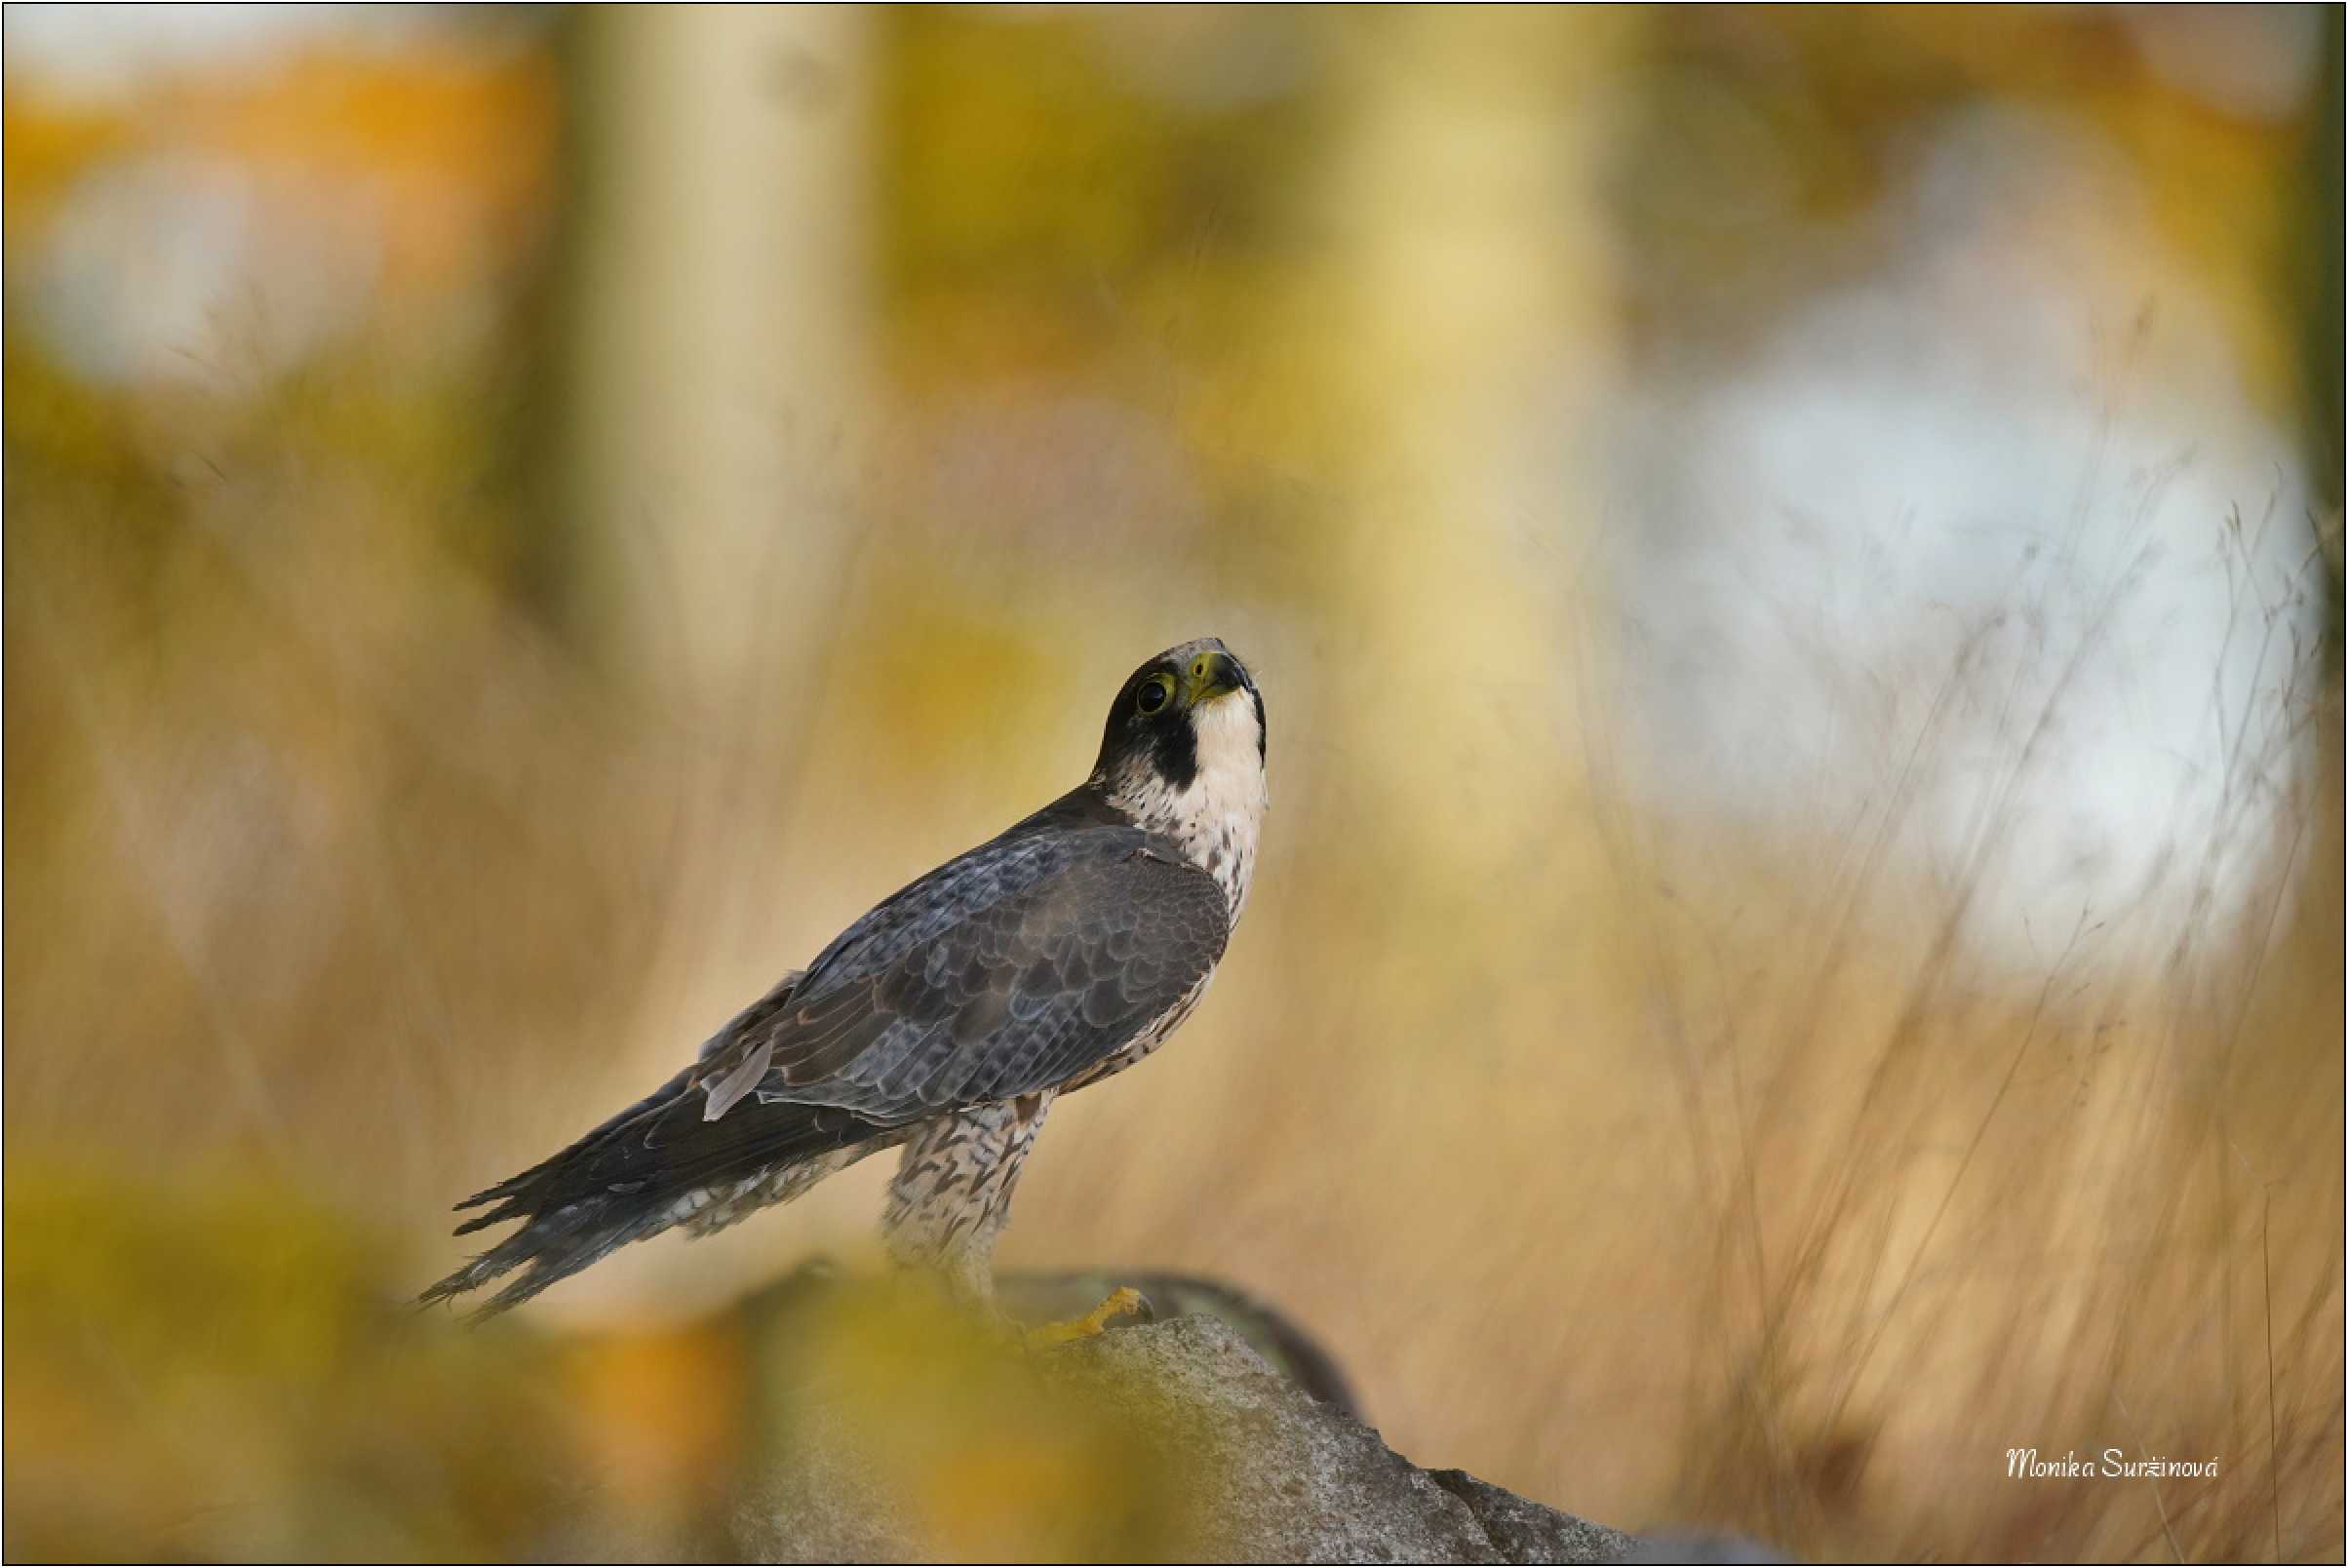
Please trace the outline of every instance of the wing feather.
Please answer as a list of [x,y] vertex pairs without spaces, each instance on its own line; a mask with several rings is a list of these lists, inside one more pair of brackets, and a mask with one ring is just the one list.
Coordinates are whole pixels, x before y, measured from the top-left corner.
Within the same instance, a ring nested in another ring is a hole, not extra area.
[[881,1122],[901,1122],[1057,1085],[1116,1054],[1201,982],[1220,957],[1229,933],[1228,906],[1219,886],[1161,839],[1134,828],[1096,826],[997,842],[971,852],[901,891],[832,944],[779,1006],[754,1008],[735,1020],[704,1052],[707,1118],[756,1117],[746,1102],[834,1106]]

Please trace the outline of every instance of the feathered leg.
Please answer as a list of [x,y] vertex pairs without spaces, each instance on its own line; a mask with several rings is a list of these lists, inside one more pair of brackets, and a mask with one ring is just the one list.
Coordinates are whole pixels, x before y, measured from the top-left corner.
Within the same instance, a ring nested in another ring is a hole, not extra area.
[[881,1225],[883,1239],[893,1260],[902,1266],[934,1271],[956,1296],[977,1307],[993,1305],[992,1255],[1008,1213],[1015,1184],[1055,1095],[1045,1091],[937,1117],[923,1124],[906,1145],[887,1198]]
[[[1054,1096],[1049,1090],[936,1118],[922,1126],[905,1148],[882,1220],[884,1241],[898,1265],[933,1272],[957,1298],[984,1312],[995,1313],[992,1255],[1007,1217],[1015,1185]],[[1028,1333],[1031,1344],[1054,1344],[1101,1332],[1111,1320],[1142,1309],[1140,1293],[1122,1287],[1084,1317],[1041,1326]]]

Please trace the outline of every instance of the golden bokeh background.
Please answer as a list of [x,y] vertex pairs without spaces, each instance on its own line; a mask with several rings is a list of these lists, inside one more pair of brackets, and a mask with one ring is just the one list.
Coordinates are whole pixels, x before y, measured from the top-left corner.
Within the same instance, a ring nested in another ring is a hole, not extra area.
[[[1322,1337],[1395,1447],[1618,1526],[1723,1525],[1815,1557],[2333,1558],[2342,1549],[2341,27],[2336,9],[2077,9],[74,10],[11,6],[6,32],[6,1541],[12,1558],[729,1554],[771,1408],[756,1293],[812,1252],[866,1259],[884,1160],[713,1241],[635,1247],[482,1335],[397,1307],[459,1256],[445,1211],[659,1082],[704,1035],[885,892],[1077,781],[1117,681],[1157,647],[1211,632],[1250,658],[1269,702],[1274,812],[1249,920],[1179,1046],[1053,1113],[1002,1252],[1004,1269],[1179,1268],[1240,1283]],[[2219,1461],[2215,1480],[2009,1480],[2008,1449]],[[1049,1555],[1166,1542],[994,1523],[945,1542]],[[1022,1430],[1055,1486],[1076,1447],[1040,1418]]]

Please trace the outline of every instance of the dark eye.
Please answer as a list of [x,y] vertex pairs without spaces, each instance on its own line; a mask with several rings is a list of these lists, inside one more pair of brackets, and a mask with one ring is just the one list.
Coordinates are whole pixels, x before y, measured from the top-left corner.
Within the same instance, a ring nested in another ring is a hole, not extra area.
[[1137,706],[1142,715],[1154,715],[1165,706],[1172,694],[1172,681],[1162,674],[1151,678],[1142,685],[1137,695]]

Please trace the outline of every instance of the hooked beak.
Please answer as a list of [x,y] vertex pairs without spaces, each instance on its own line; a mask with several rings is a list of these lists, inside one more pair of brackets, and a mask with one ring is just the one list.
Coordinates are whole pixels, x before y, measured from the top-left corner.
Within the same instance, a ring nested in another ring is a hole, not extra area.
[[1218,650],[1198,654],[1191,662],[1185,674],[1185,695],[1187,705],[1194,707],[1246,688],[1246,676],[1241,664],[1228,652]]

